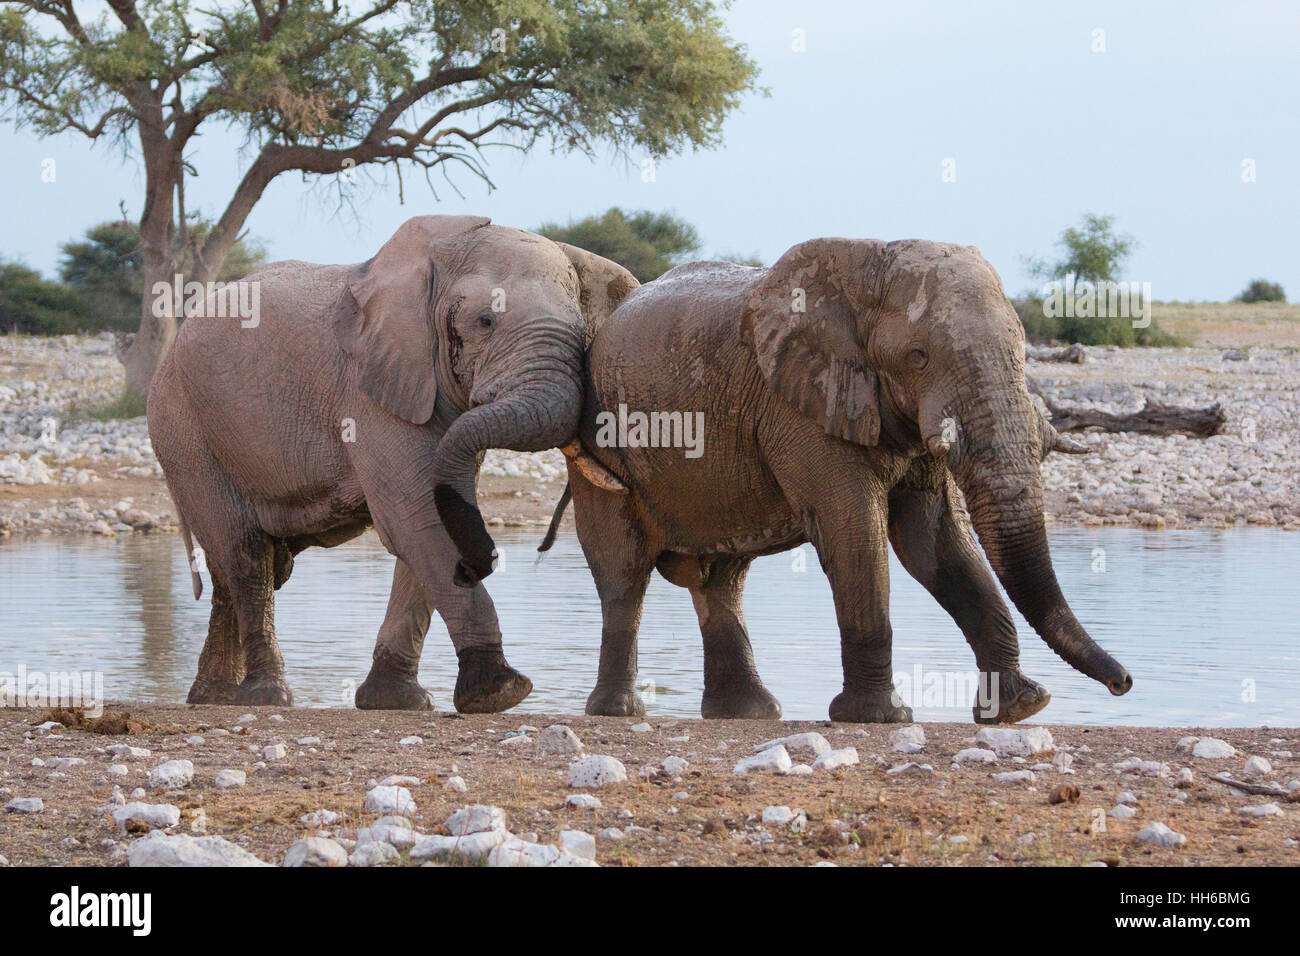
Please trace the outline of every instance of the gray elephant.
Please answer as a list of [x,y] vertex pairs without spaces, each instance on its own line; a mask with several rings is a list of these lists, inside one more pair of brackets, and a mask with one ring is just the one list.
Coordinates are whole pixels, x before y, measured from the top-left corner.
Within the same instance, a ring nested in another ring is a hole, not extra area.
[[290,577],[294,555],[309,546],[333,547],[372,526],[397,560],[391,594],[369,675],[355,694],[361,708],[427,708],[433,705],[416,678],[421,650],[433,608],[446,623],[459,659],[454,705],[463,712],[493,712],[513,706],[531,691],[531,682],[505,662],[494,604],[479,581],[496,559],[473,494],[483,452],[490,447],[538,451],[572,439],[581,414],[583,353],[595,329],[637,281],[624,268],[597,256],[477,217],[427,216],[409,220],[367,263],[337,266],[282,261],[259,269],[241,281],[253,287],[259,315],[222,318],[212,299],[190,316],[156,373],[147,402],[150,434],[180,518],[186,549],[201,546],[213,584],[211,623],[188,700],[201,703],[292,704],[274,631],[274,591]]
[[[976,702],[976,721],[1014,722],[1043,709],[1051,696],[1020,670],[1016,629],[959,507],[960,488],[982,547],[1004,588],[1031,625],[1063,659],[1119,696],[1131,688],[1130,675],[1089,637],[1065,602],[1051,563],[1044,524],[1040,461],[1053,448],[1072,450],[1034,406],[1024,382],[1024,333],[993,269],[974,248],[926,242],[818,239],[793,247],[769,270],[709,262],[682,266],[629,294],[592,343],[580,446],[569,447],[570,486],[580,540],[596,582],[604,616],[599,676],[587,713],[624,716],[644,712],[635,692],[636,639],[644,592],[652,569],[691,592],[704,639],[704,717],[774,717],[781,709],[756,674],[740,598],[752,559],[811,541],[831,582],[842,643],[843,690],[829,706],[830,719],[863,722],[908,721],[912,715],[893,692],[887,549],[891,543],[903,565],[957,621],[996,700]],[[703,412],[703,444],[692,454],[670,445],[676,416]],[[649,435],[610,424],[651,412]]]

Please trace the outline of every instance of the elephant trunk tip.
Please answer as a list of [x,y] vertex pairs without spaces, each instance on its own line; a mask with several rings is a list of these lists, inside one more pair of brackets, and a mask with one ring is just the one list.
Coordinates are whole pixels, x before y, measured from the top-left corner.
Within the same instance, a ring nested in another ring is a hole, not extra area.
[[440,482],[434,489],[435,505],[446,530],[462,557],[457,563],[453,578],[454,583],[461,587],[472,588],[494,571],[498,564],[499,553],[484,524],[481,514],[474,505],[466,501],[454,487]]
[[1119,669],[1120,673],[1106,681],[1105,685],[1114,696],[1122,696],[1128,692],[1133,687],[1133,681],[1131,675],[1121,667]]

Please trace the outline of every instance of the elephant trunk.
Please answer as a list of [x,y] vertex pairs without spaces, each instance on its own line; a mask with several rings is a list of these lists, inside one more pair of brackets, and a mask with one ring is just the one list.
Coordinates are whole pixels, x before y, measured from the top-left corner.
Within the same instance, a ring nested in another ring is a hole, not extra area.
[[1024,439],[1009,441],[1007,434],[980,449],[964,448],[956,463],[955,475],[965,495],[974,528],[996,574],[1017,608],[1049,647],[1074,668],[1106,686],[1115,696],[1124,694],[1133,686],[1130,674],[1089,636],[1066,602],[1052,565],[1043,515],[1043,500],[1036,430],[1026,427]]
[[461,555],[454,574],[455,584],[471,588],[495,569],[498,554],[477,505],[475,481],[482,453],[491,447],[522,451],[537,451],[565,444],[577,432],[582,396],[577,369],[564,362],[560,368],[553,368],[543,375],[534,368],[524,385],[509,390],[493,400],[476,406],[458,417],[442,437],[434,458],[434,502],[443,525]]

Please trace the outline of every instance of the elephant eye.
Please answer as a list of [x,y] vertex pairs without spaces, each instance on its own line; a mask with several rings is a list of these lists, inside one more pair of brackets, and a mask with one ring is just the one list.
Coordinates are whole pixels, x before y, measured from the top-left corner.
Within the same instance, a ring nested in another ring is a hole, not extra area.
[[912,368],[919,371],[925,368],[928,363],[928,355],[925,349],[919,346],[915,346],[908,353],[907,360]]
[[496,318],[491,312],[481,314],[478,319],[478,323],[480,327],[486,330],[490,330],[496,326]]

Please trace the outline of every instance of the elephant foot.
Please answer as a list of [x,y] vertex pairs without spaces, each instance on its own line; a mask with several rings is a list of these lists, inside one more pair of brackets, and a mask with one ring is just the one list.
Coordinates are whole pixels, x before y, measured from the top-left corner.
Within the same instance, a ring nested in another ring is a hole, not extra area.
[[900,696],[892,689],[885,691],[865,691],[846,687],[830,704],[829,713],[830,720],[836,722],[869,723],[912,723],[913,719],[911,708],[904,705]]
[[518,704],[528,696],[533,686],[531,680],[514,669],[506,661],[500,646],[487,648],[468,648],[458,653],[459,671],[454,693],[454,706],[459,713],[494,713],[504,711]]
[[261,706],[293,706],[293,695],[286,682],[281,678],[247,678],[239,686],[232,702],[240,705]]
[[187,704],[232,704],[237,702],[236,698],[240,685],[232,681],[209,680],[204,678],[196,678],[187,696]]
[[1016,670],[994,672],[995,681],[990,681],[987,690],[987,699],[982,699],[986,692],[982,686],[973,709],[974,722],[978,724],[992,724],[1015,723],[1041,711],[1051,700],[1050,693],[1041,685]]
[[418,682],[414,673],[391,665],[384,657],[378,656],[374,661],[369,675],[355,693],[355,707],[364,710],[433,710],[433,698]]
[[641,717],[645,715],[645,705],[630,683],[598,683],[587,699],[585,711],[587,715],[596,716],[627,717]]
[[706,689],[701,706],[701,716],[706,719],[780,719],[782,711],[779,701],[756,679],[710,691]]

